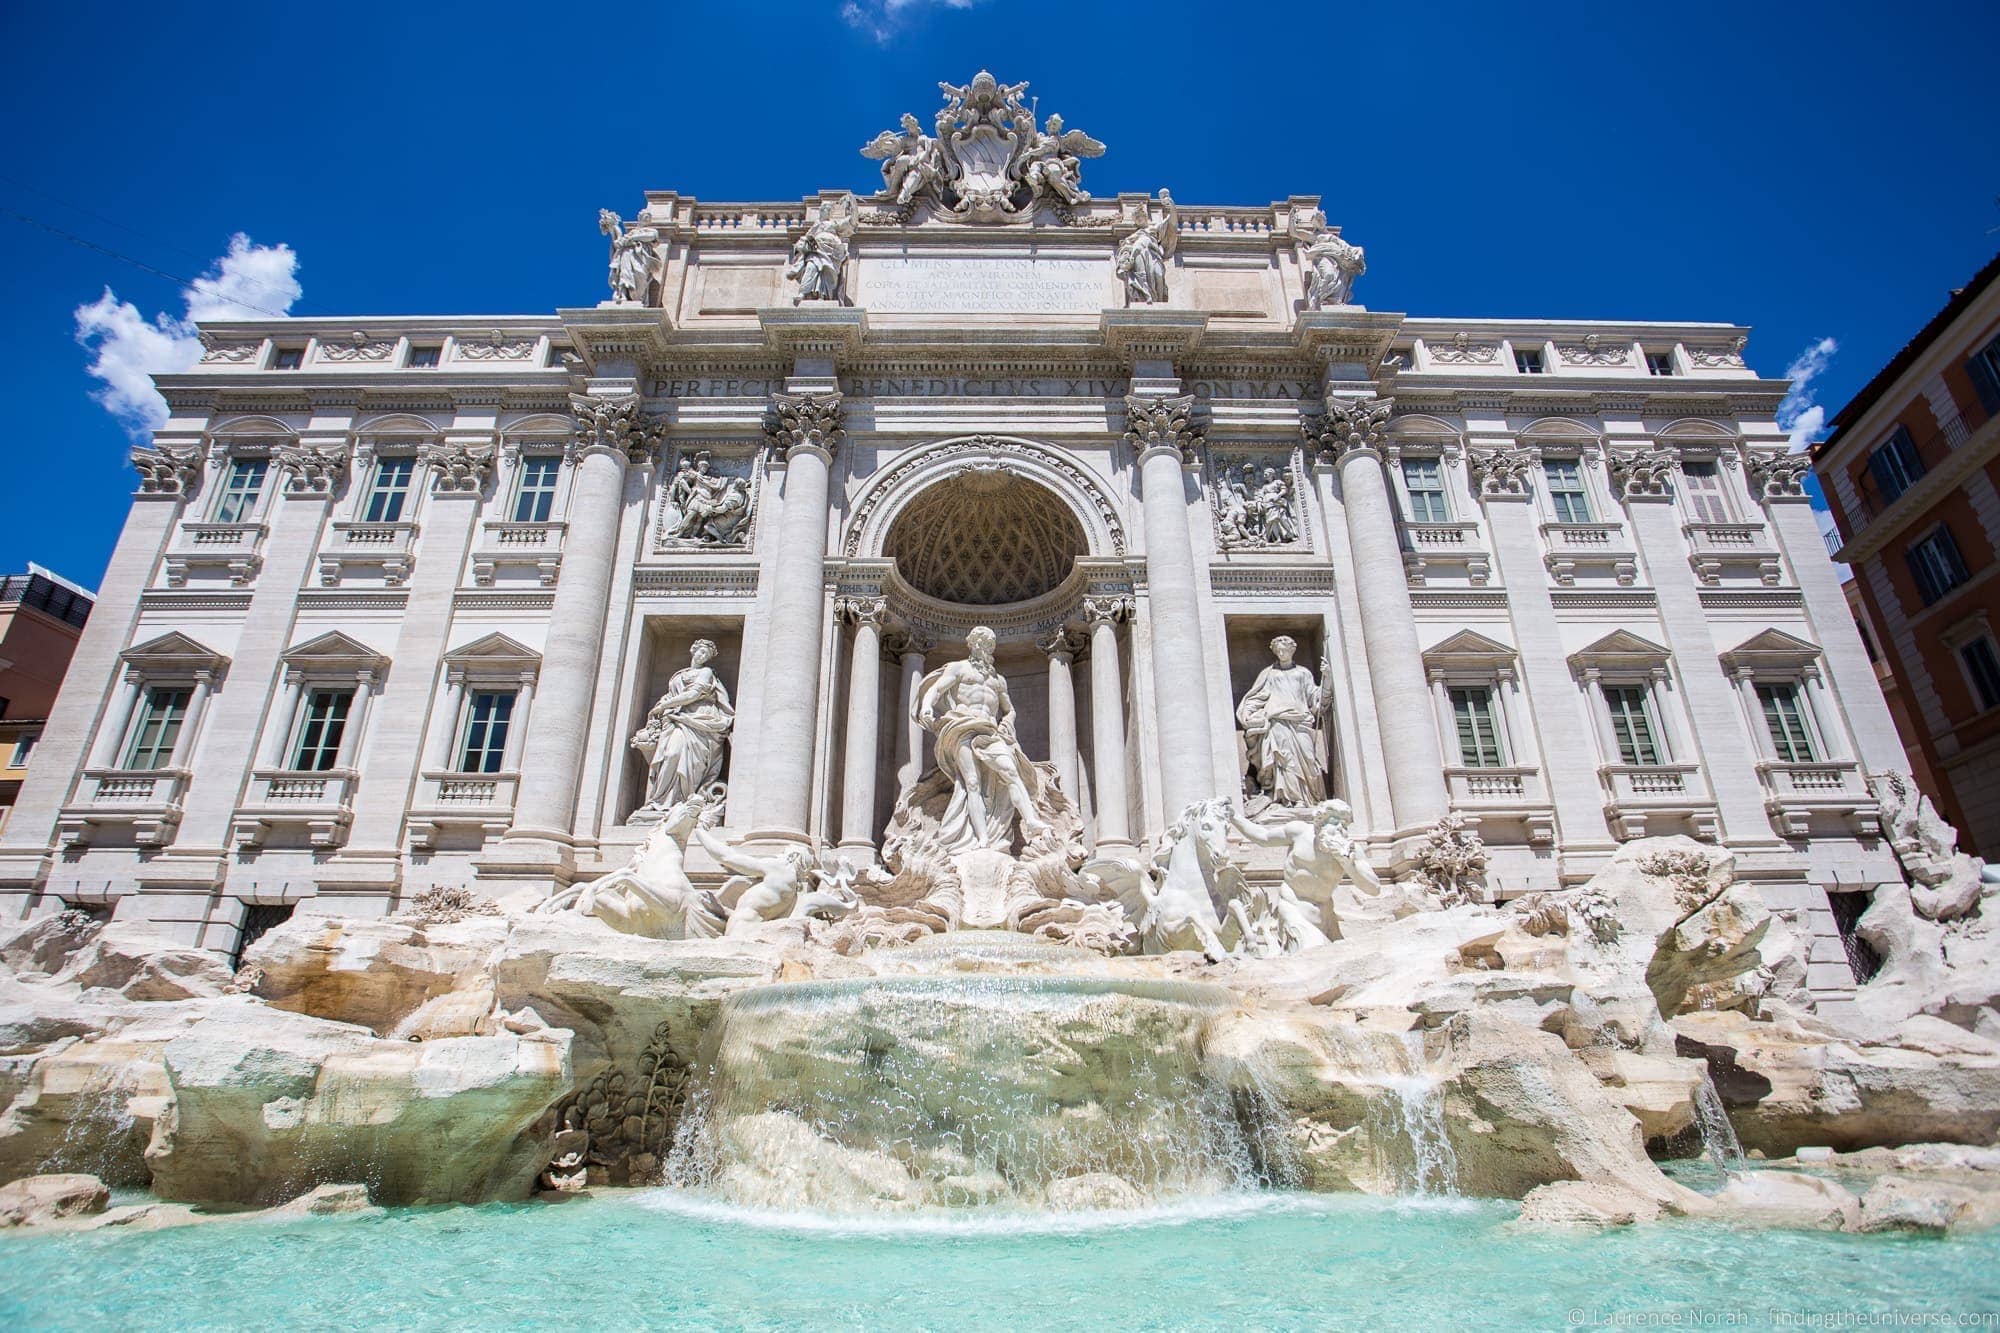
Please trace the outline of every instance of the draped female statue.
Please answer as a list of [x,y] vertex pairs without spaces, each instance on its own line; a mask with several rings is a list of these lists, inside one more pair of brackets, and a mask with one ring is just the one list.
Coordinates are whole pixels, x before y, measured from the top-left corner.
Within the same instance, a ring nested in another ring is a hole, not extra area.
[[1309,809],[1324,799],[1326,759],[1322,723],[1326,708],[1326,696],[1310,670],[1293,662],[1297,641],[1282,634],[1269,644],[1278,661],[1261,672],[1237,709],[1259,791],[1275,806],[1293,810]]
[[733,725],[734,712],[727,689],[708,665],[718,653],[715,643],[702,638],[691,647],[691,665],[673,674],[667,692],[654,703],[641,729],[631,738],[631,744],[645,755],[649,764],[645,810],[664,810],[708,789],[720,778],[724,746]]

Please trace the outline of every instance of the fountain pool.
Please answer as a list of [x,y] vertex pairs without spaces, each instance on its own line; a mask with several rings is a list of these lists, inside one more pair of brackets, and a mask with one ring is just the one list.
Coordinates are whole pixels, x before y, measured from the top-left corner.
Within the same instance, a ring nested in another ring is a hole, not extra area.
[[709,1328],[1306,1328],[1421,1325],[1544,1330],[1592,1324],[1799,1327],[1811,1316],[1893,1312],[1945,1316],[2000,1311],[2000,1232],[1942,1241],[1742,1229],[1685,1221],[1599,1233],[1511,1232],[1515,1204],[1487,1201],[1412,1202],[1356,1196],[1228,1194],[1137,1213],[1007,1216],[991,1213],[853,1216],[746,1212],[666,1189],[607,1193],[573,1202],[411,1210],[292,1222],[249,1220],[144,1233],[46,1234],[0,1239],[0,1326],[46,1329],[377,1326],[411,1329],[483,1325],[623,1328],[687,1323]]

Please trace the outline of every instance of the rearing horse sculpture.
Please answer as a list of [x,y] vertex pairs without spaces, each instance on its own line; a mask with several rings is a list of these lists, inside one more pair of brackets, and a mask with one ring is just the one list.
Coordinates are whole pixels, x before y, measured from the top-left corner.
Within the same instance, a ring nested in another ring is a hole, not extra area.
[[698,793],[670,808],[643,840],[626,866],[539,903],[536,911],[552,914],[566,911],[597,917],[621,932],[659,939],[711,938],[722,934],[727,915],[712,894],[694,888],[684,868],[684,847],[707,807],[708,797]]

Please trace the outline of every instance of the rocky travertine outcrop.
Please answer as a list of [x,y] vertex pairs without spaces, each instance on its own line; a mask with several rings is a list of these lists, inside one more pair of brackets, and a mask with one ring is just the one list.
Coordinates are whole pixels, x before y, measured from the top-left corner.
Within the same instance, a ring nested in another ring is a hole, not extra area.
[[85,1174],[51,1174],[28,1177],[0,1186],[0,1228],[41,1225],[67,1218],[101,1213],[109,1203],[109,1190],[96,1177]]

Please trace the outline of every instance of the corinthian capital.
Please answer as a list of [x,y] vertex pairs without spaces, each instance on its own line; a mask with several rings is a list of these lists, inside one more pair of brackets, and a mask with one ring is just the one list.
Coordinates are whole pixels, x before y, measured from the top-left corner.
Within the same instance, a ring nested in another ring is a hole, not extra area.
[[281,445],[274,450],[273,458],[278,470],[286,476],[285,494],[290,497],[309,498],[325,498],[330,496],[336,483],[348,466],[347,451],[335,446],[318,446],[294,442]]
[[1675,450],[1662,448],[1610,453],[1608,461],[1608,473],[1613,493],[1623,500],[1647,498],[1662,499],[1668,496],[1673,473],[1679,461]]
[[588,449],[603,448],[615,450],[634,463],[648,463],[656,456],[664,433],[663,423],[642,416],[640,412],[641,399],[637,393],[617,396],[601,396],[571,393],[570,398],[574,432],[564,455],[571,460]]
[[493,467],[496,452],[493,446],[450,441],[425,443],[419,450],[419,459],[430,469],[435,490],[445,493],[479,493]]
[[146,495],[179,496],[190,491],[201,474],[202,458],[200,447],[191,445],[178,448],[171,446],[158,446],[133,450],[131,461],[140,473],[139,493]]
[[1117,594],[1087,596],[1083,601],[1080,609],[1085,625],[1093,629],[1100,624],[1116,624],[1119,620],[1128,618],[1135,612],[1135,600],[1129,596]]
[[837,392],[816,393],[777,394],[773,398],[766,425],[766,434],[776,449],[788,456],[794,450],[802,448],[832,457],[844,437],[842,422],[842,396]]
[[1163,397],[1128,395],[1125,401],[1127,412],[1126,441],[1142,456],[1156,448],[1173,448],[1186,463],[1195,461],[1204,442],[1201,431],[1193,424],[1194,397],[1190,395]]
[[1531,446],[1515,446],[1508,448],[1469,451],[1467,458],[1467,466],[1477,494],[1482,498],[1499,497],[1521,497],[1526,495],[1528,478],[1540,461],[1539,451]]
[[1309,446],[1325,456],[1337,459],[1357,450],[1380,451],[1385,440],[1394,402],[1393,396],[1346,399],[1328,397],[1323,415],[1301,419],[1301,429]]
[[1745,462],[1745,473],[1753,495],[1760,501],[1785,500],[1807,499],[1802,477],[1811,470],[1810,457],[1804,453],[1773,455],[1760,455],[1752,453]]
[[835,614],[838,619],[850,622],[857,626],[868,625],[879,630],[884,625],[887,615],[887,599],[882,597],[858,596],[843,596],[836,599]]

